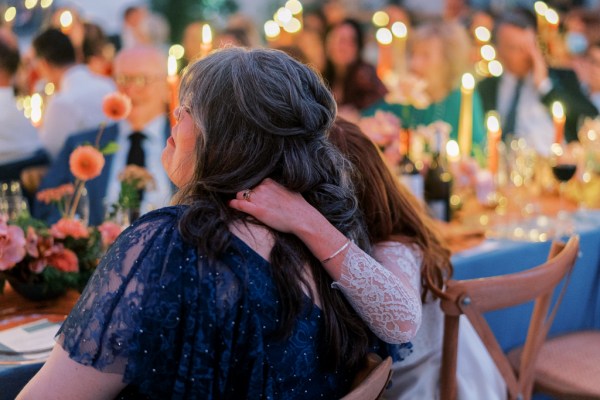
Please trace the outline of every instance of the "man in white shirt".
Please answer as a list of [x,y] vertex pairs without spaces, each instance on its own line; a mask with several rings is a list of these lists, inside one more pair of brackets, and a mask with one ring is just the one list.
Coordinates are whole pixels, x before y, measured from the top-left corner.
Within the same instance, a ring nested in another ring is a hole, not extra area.
[[16,101],[12,84],[20,61],[20,57],[16,39],[11,33],[0,28],[0,181],[19,180],[20,172],[29,166],[47,164],[48,159],[36,130],[16,106]]
[[33,47],[35,54],[36,69],[44,79],[55,84],[56,93],[49,101],[44,114],[41,130],[41,138],[51,157],[55,158],[68,137],[73,133],[96,127],[106,119],[102,111],[102,102],[105,95],[116,90],[112,79],[93,74],[85,65],[76,63],[75,49],[67,36],[55,29],[49,29],[36,37],[33,42]]
[[[138,46],[122,50],[115,59],[114,66],[115,79],[119,90],[129,96],[132,102],[132,110],[126,120],[106,127],[100,144],[100,148],[113,141],[119,145],[119,150],[114,154],[106,156],[106,162],[100,176],[86,183],[90,208],[90,224],[97,225],[103,221],[107,206],[117,202],[120,189],[119,174],[131,160],[131,153],[134,143],[133,136],[139,136],[144,157],[144,166],[155,179],[156,189],[144,192],[141,205],[142,212],[168,205],[172,194],[173,188],[162,166],[161,155],[170,131],[169,119],[166,113],[168,96],[166,58],[157,48],[146,46]],[[59,155],[42,181],[41,189],[55,187],[61,184],[74,181],[68,166],[69,155],[79,144],[94,142],[98,129],[93,129],[73,135],[68,138]],[[38,217],[50,220],[56,219],[57,215],[46,207],[39,207]]]
[[495,110],[500,114],[502,122],[503,138],[506,139],[511,136],[524,138],[538,153],[547,155],[554,140],[554,130],[550,108],[553,101],[561,101],[566,112],[565,137],[567,141],[576,140],[579,120],[584,115],[597,115],[597,111],[581,91],[576,75],[572,70],[548,68],[541,52],[536,43],[536,33],[532,22],[524,15],[515,12],[505,15],[497,24],[496,35],[498,57],[504,68],[503,76],[487,78],[479,83],[478,88],[485,111]]

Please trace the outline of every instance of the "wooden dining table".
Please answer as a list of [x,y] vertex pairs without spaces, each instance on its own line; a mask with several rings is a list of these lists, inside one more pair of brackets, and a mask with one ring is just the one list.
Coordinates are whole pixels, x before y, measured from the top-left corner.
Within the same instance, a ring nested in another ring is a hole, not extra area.
[[[513,211],[499,210],[488,205],[477,204],[476,199],[466,199],[462,209],[455,214],[455,219],[450,223],[439,222],[437,227],[451,249],[454,268],[454,274],[457,279],[469,279],[507,273],[535,266],[538,261],[543,261],[550,243],[519,241],[508,239],[491,239],[486,237],[487,226],[472,222],[484,220],[500,223],[514,211],[519,213],[525,218],[518,204],[512,205]],[[597,226],[592,224],[582,234],[582,256],[579,260],[550,335],[583,329],[600,329],[600,217]],[[0,298],[0,330],[10,327],[15,316],[22,314],[49,313],[66,316],[77,301],[79,293],[73,290],[56,299],[38,302],[25,299],[13,291],[7,283]],[[495,312],[490,315],[486,315],[503,348],[508,349],[521,343],[526,333],[530,310],[525,307],[510,311],[504,314]],[[532,199],[537,205],[537,212],[554,216],[560,207],[565,209],[565,204],[560,205],[556,193]],[[578,207],[575,203],[569,203],[566,209],[572,211]],[[8,368],[0,365],[0,374]]]

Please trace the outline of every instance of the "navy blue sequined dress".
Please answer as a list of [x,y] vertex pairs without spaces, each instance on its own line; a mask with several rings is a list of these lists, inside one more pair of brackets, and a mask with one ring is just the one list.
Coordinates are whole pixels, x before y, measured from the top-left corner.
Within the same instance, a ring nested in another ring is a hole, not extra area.
[[210,263],[192,246],[183,241],[176,227],[184,207],[169,207],[146,214],[118,238],[102,261],[83,294],[61,329],[58,340],[73,360],[105,372],[123,374],[126,386],[119,398],[196,399],[337,399],[348,391],[354,371],[325,371],[321,347],[324,326],[320,310],[306,297],[306,306],[290,338],[278,341],[272,335],[278,326],[279,304],[277,292],[271,276],[269,263],[235,236],[228,250],[219,260]]

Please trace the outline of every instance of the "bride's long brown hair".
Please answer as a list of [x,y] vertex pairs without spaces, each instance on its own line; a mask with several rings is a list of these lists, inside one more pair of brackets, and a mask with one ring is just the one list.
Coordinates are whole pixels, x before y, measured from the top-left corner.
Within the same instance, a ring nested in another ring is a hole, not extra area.
[[328,139],[355,165],[355,175],[354,180],[360,209],[362,210],[367,227],[370,242],[374,244],[384,241],[394,241],[417,244],[422,253],[423,259],[421,273],[421,280],[423,288],[423,301],[428,291],[427,280],[441,290],[445,280],[452,276],[453,270],[450,258],[450,252],[436,232],[433,221],[426,212],[423,206],[396,178],[385,163],[377,146],[362,132],[358,126],[338,117]]

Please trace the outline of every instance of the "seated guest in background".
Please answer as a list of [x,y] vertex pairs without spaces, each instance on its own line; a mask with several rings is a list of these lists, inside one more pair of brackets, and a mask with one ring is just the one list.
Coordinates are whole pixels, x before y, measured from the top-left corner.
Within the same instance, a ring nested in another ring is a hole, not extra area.
[[586,53],[586,60],[588,64],[588,84],[587,88],[589,93],[589,98],[596,108],[596,109],[600,110],[600,40],[590,44]]
[[82,47],[84,62],[88,67],[90,71],[100,75],[108,76],[112,76],[112,64],[115,52],[115,47],[109,40],[100,26],[87,22],[84,25],[85,34]]
[[250,47],[250,42],[244,30],[236,28],[227,28],[218,35],[216,40],[217,48],[221,48],[231,46],[246,47]]
[[[360,208],[367,223],[369,239],[374,245],[374,258],[386,269],[404,281],[408,280],[415,291],[420,291],[424,303],[422,324],[411,342],[414,349],[405,359],[394,363],[391,383],[384,395],[385,399],[438,399],[444,317],[439,303],[429,291],[425,283],[428,276],[437,287],[442,288],[445,280],[451,278],[452,270],[449,251],[442,245],[432,221],[415,198],[397,180],[388,169],[375,145],[354,124],[338,119],[328,138],[356,167],[354,177]],[[324,252],[335,250],[340,233],[312,206],[299,193],[294,193],[271,181],[265,181],[253,189],[251,201],[232,201],[230,206],[247,213],[274,229],[296,235],[312,250],[317,248]],[[506,388],[503,380],[487,351],[467,319],[461,319],[458,353],[458,399],[482,400],[506,399]],[[356,279],[358,286],[363,282],[368,291],[370,268],[382,268],[375,263],[363,263],[367,256],[354,246],[340,262],[342,270],[362,263],[365,269]],[[367,314],[366,321],[378,318]],[[350,302],[354,304],[353,298],[347,295]]]
[[96,127],[105,119],[102,110],[102,100],[105,95],[115,90],[114,82],[109,78],[100,76],[91,72],[87,66],[76,62],[74,47],[68,37],[58,30],[50,29],[38,35],[33,41],[36,68],[38,72],[45,80],[54,84],[56,89],[45,110],[40,131],[41,138],[47,151],[55,159],[68,137],[75,132]]
[[[143,166],[153,175],[157,189],[143,192],[141,208],[143,212],[169,204],[172,192],[172,187],[160,163],[161,153],[170,130],[169,120],[165,111],[167,107],[166,58],[159,49],[152,47],[132,47],[121,51],[115,58],[114,67],[115,77],[119,90],[131,98],[132,108],[126,120],[106,127],[102,137],[101,148],[113,140],[118,144],[119,150],[114,154],[106,156],[106,163],[100,176],[86,183],[90,208],[90,224],[97,225],[103,221],[107,205],[117,203],[120,189],[119,174],[128,163]],[[97,125],[94,129],[78,133],[70,137],[42,181],[40,189],[51,188],[74,180],[68,165],[69,155],[76,147],[85,143],[94,143],[98,130]],[[53,208],[39,206],[39,217],[49,220],[57,219],[58,215]]]
[[[400,118],[404,127],[416,127],[420,125],[428,125],[437,121],[444,121],[451,126],[450,138],[457,140],[461,98],[460,83],[462,75],[467,72],[470,53],[470,40],[465,29],[456,22],[430,22],[414,29],[411,33],[408,52],[409,73],[414,75],[414,79],[421,79],[425,84],[424,92],[430,104],[391,104],[384,101],[378,102],[368,109],[364,111],[364,115],[372,115],[378,110],[390,111]],[[474,95],[473,104],[473,143],[482,144],[485,140],[484,114],[480,99]],[[409,74],[408,77],[399,77],[400,81],[413,78]]]
[[15,180],[19,180],[21,171],[28,167],[38,165],[44,165],[50,162],[39,138],[38,133],[29,120],[17,109],[13,83],[15,75],[19,66],[20,57],[17,40],[8,30],[0,27],[0,182]]
[[362,59],[362,53],[364,45],[364,37],[359,23],[355,20],[347,19],[330,28],[325,40],[327,58],[323,77],[330,87],[333,93],[341,113],[350,115],[366,108],[384,97],[387,91],[381,80],[377,76],[375,68]]
[[548,68],[541,52],[536,43],[536,34],[533,22],[529,17],[521,13],[513,12],[504,16],[497,24],[496,35],[498,57],[505,69],[501,77],[489,77],[480,82],[477,88],[481,96],[486,111],[495,110],[501,115],[503,136],[505,139],[511,136],[524,138],[528,144],[541,154],[548,155],[555,137],[551,111],[553,101],[561,101],[566,114],[565,137],[567,141],[576,140],[579,119],[583,116],[596,116],[598,111],[582,92],[578,79],[572,70]]
[[[239,193],[270,177],[291,191],[299,191],[344,235],[336,252],[318,256],[324,263],[341,256],[351,240],[365,246],[366,236],[357,209],[344,159],[326,139],[337,109],[333,97],[313,71],[279,51],[261,49],[249,50],[234,47],[215,52],[189,66],[182,80],[177,120],[161,159],[170,178],[179,189],[175,205],[148,213],[122,234],[110,248],[58,335],[58,342],[44,366],[20,394],[19,399],[38,399],[51,392],[55,398],[180,398],[184,399],[339,398],[348,392],[352,380],[373,341],[366,326],[337,291],[331,289],[332,280],[320,263],[296,237],[279,234],[227,205]],[[252,202],[252,191],[248,190],[241,196]]]

